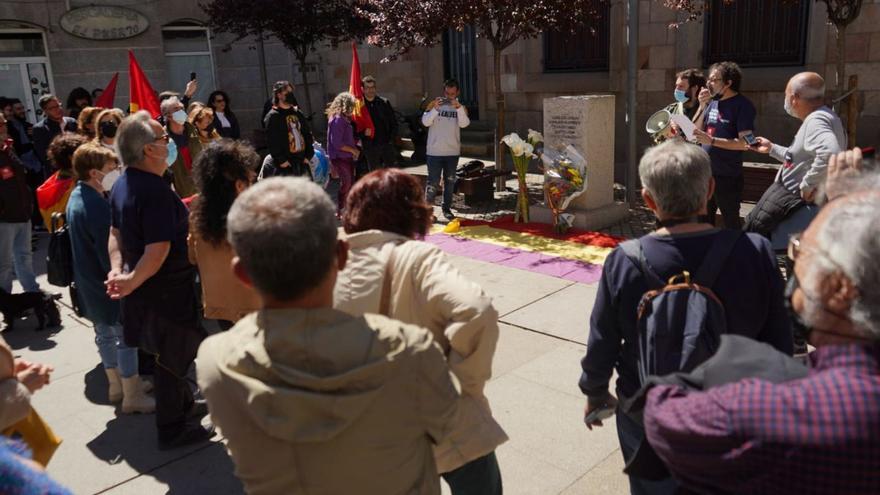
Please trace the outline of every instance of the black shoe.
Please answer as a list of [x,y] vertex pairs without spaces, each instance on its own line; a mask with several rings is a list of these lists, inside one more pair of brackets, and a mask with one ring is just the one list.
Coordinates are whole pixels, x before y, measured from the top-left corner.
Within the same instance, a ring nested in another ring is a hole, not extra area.
[[456,218],[455,214],[451,211],[451,209],[447,208],[443,209],[443,214],[446,219],[450,221],[451,221]]
[[193,424],[187,423],[176,435],[165,438],[160,434],[159,439],[159,450],[169,450],[206,441],[213,437],[216,433],[212,424],[206,427],[199,424]]
[[188,410],[186,415],[187,419],[194,419],[199,420],[209,414],[208,407],[206,401],[202,400],[195,400]]

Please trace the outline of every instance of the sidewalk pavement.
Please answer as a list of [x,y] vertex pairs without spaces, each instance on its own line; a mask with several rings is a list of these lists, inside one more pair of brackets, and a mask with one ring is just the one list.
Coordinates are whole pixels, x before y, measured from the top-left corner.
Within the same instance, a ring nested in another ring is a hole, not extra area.
[[[576,387],[588,332],[588,319],[596,294],[595,284],[587,285],[451,255],[453,264],[492,296],[500,315],[501,333],[487,393],[495,415],[511,439],[497,450],[505,491],[508,495],[587,494],[628,494],[613,418],[604,427],[588,431],[582,422],[585,399]],[[106,397],[106,379],[100,366],[91,325],[72,314],[65,288],[62,303],[63,328],[34,332],[35,318],[20,322],[15,330],[4,335],[17,356],[55,366],[51,384],[34,395],[33,405],[64,441],[47,469],[51,475],[78,494],[239,494],[243,492],[221,441],[162,453],[157,448],[152,415],[117,416]],[[512,192],[497,193],[499,206],[460,210],[463,216],[489,219],[513,208]],[[617,235],[639,235],[651,221],[640,209],[629,220],[606,230]],[[44,274],[47,239],[44,235],[34,259],[38,273]],[[38,279],[44,289],[52,289],[42,274]]]

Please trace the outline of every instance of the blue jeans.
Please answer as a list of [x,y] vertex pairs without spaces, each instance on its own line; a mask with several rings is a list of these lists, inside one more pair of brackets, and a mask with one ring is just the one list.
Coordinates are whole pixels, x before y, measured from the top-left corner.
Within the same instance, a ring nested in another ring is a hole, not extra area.
[[[634,454],[645,435],[644,430],[639,424],[618,410],[616,417],[616,425],[622,453],[624,457],[625,462]],[[676,492],[678,485],[671,477],[661,481],[653,481],[631,476],[629,476],[630,488],[631,495],[672,495]]]
[[33,267],[31,245],[31,222],[27,221],[14,223],[0,222],[0,288],[11,294],[13,279],[17,277],[25,292],[38,292],[40,288],[37,282]]
[[138,352],[137,348],[127,346],[124,341],[123,326],[120,324],[113,325],[101,324],[95,324],[95,340],[102,363],[105,369],[117,368],[121,377],[127,378],[138,374]]
[[493,452],[487,455],[469,462],[463,466],[441,475],[449,486],[453,495],[502,495],[502,481],[500,471],[495,453]]
[[458,164],[459,156],[429,156],[426,157],[428,169],[428,176],[426,190],[426,199],[429,205],[433,205],[441,178],[442,172],[444,182],[443,191],[443,201],[442,205],[443,209],[450,209],[452,205],[456,176],[455,176]]

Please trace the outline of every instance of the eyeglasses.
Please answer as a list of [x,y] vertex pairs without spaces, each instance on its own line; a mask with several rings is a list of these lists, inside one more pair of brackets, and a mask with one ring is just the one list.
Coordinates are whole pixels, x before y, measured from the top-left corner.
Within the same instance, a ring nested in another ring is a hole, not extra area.
[[60,105],[51,105],[53,106],[48,106],[43,110],[48,111],[53,111],[59,109],[60,109]]
[[707,82],[718,82],[723,80],[719,77],[711,77],[707,79]]
[[159,136],[155,138],[155,141],[163,141],[167,144],[170,140],[170,136],[166,133],[165,133],[161,136]]

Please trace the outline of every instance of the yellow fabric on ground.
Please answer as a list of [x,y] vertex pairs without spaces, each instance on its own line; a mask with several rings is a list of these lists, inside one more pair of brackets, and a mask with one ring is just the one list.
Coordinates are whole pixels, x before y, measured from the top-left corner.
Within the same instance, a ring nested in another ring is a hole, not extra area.
[[[493,228],[489,226],[482,225],[463,227],[457,232],[447,234],[506,247],[520,249],[595,264],[603,264],[607,255],[611,252],[611,248],[589,246],[582,244],[507,230]],[[443,233],[442,227],[433,227],[431,233]]]

